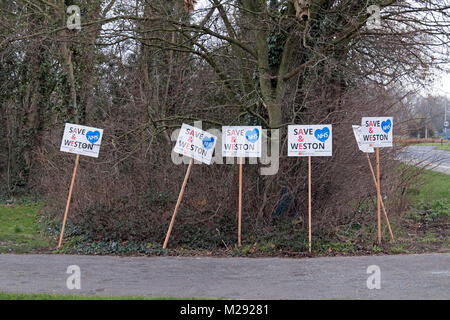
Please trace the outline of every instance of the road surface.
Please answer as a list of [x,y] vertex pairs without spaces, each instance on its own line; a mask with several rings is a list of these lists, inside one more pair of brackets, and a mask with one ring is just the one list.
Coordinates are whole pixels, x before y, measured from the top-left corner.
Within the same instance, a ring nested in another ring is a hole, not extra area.
[[[42,293],[75,294],[110,296],[131,296],[220,298],[239,299],[450,299],[450,254],[426,254],[418,255],[308,258],[298,259],[268,258],[221,258],[151,257],[74,256],[68,255],[0,255],[0,292],[17,293]],[[81,289],[68,290],[66,282],[71,275],[66,273],[69,265],[76,265],[80,268]],[[379,266],[381,274],[381,289],[367,289],[367,278],[372,275],[367,273],[367,268],[372,265]]]
[[402,150],[402,151],[397,157],[400,161],[413,165],[420,166],[424,166],[429,169],[436,171],[445,173],[450,175],[450,151],[436,149],[438,148],[434,146],[409,146]]

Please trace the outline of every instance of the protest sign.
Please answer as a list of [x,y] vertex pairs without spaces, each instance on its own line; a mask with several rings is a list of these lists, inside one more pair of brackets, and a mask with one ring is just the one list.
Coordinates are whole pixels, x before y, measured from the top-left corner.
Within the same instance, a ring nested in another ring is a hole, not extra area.
[[60,151],[65,152],[88,156],[97,158],[98,157],[103,134],[103,130],[95,128],[74,124],[66,123],[64,132],[60,148]]
[[[368,160],[369,168],[371,172],[372,178],[376,188],[377,188],[377,183],[376,179],[371,160],[368,153],[372,153],[375,152],[374,148],[373,148],[366,144],[362,144],[361,142],[362,138],[361,131],[361,126],[356,125],[352,125],[353,129],[354,135],[358,145],[359,150],[363,152],[364,152],[367,159]],[[383,211],[391,238],[394,242],[394,239],[392,231],[390,224],[384,204],[383,200],[381,198],[381,207]]]
[[356,125],[352,125],[353,131],[359,150],[365,153],[373,153],[375,152],[374,148],[369,146],[370,145],[364,144],[362,142],[362,131],[361,126]]
[[214,135],[202,130],[186,124],[183,124],[180,131],[176,144],[173,150],[175,152],[189,157],[209,165],[212,157],[217,139]]
[[316,156],[332,156],[332,125],[288,125],[288,157],[308,157],[308,225],[309,251],[311,254],[312,236],[311,234],[312,230],[311,226],[312,206],[311,201],[312,195],[311,178],[312,174],[311,165],[311,157]]
[[298,156],[302,157],[307,156],[332,156],[332,125],[288,125],[288,156]]
[[60,148],[60,151],[76,154],[76,159],[71,182],[62,225],[60,236],[58,244],[58,248],[61,247],[65,226],[67,219],[71,198],[79,161],[80,154],[81,155],[98,158],[103,135],[103,130],[76,124],[66,123]]
[[184,193],[194,160],[194,159],[209,165],[212,157],[217,139],[215,136],[207,132],[192,126],[185,124],[183,124],[179,133],[176,144],[173,150],[175,152],[187,156],[191,158],[178,198],[166,236],[162,249],[166,249],[179,207]]
[[393,147],[393,117],[363,117],[361,122],[361,126],[362,144],[367,145],[374,148],[385,147]]
[[250,157],[261,157],[261,150],[262,130],[261,126],[222,126],[222,157],[239,157],[239,174],[238,217],[238,246],[241,246],[241,231],[242,209],[242,200],[243,162],[243,158]]
[[376,173],[377,201],[377,219],[378,239],[378,243],[381,244],[381,203],[382,201],[381,196],[380,173],[380,161],[379,148],[386,147],[393,147],[393,117],[362,117],[361,124],[362,144],[375,148],[377,172]]
[[261,157],[261,152],[262,128],[259,126],[222,126],[222,157]]

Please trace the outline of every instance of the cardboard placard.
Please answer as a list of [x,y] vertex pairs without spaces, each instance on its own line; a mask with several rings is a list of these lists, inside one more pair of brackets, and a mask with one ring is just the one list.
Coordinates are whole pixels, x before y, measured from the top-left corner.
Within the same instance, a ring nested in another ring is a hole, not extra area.
[[358,145],[359,150],[365,153],[373,153],[375,152],[374,148],[366,144],[362,144],[362,137],[361,126],[356,125],[352,125],[353,131],[356,141]]
[[332,125],[288,125],[288,156],[292,157],[319,156],[332,156]]
[[175,152],[189,157],[209,165],[211,161],[217,139],[215,136],[207,132],[192,126],[185,124],[183,124],[180,132],[178,136],[176,144],[173,150]]
[[60,151],[65,152],[98,158],[99,153],[103,135],[103,129],[94,128],[75,124],[66,123],[65,126],[64,133],[60,147]]
[[261,157],[262,126],[222,126],[222,157]]
[[393,145],[393,117],[363,117],[361,122],[361,126],[362,144],[373,148],[392,147]]

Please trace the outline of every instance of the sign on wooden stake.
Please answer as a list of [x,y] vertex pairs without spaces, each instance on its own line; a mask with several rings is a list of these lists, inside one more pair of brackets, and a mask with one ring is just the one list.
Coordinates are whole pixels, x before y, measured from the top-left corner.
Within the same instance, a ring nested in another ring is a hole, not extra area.
[[239,157],[239,187],[238,230],[238,246],[241,247],[242,211],[242,194],[243,166],[244,158],[249,157],[261,157],[261,150],[262,130],[261,126],[222,126],[222,157]]
[[70,204],[71,198],[79,161],[80,155],[98,158],[99,152],[104,130],[75,124],[66,123],[64,132],[60,148],[60,151],[76,154],[76,159],[71,182],[62,225],[61,231],[58,244],[58,248],[61,247]]
[[312,240],[312,230],[311,226],[312,222],[312,207],[311,202],[312,194],[311,179],[312,181],[311,158],[313,156],[332,156],[332,125],[290,125],[288,128],[288,156],[293,157],[308,157],[308,250],[311,254]]
[[[374,148],[370,147],[366,144],[362,144],[361,142],[362,138],[361,131],[361,126],[353,125],[353,131],[360,151],[364,152],[368,161],[370,171],[371,171],[372,178],[376,188],[377,188],[377,182],[374,170],[368,153],[373,153],[375,152]],[[386,221],[390,235],[392,241],[394,241],[394,237],[393,234],[384,204],[383,200],[381,198],[381,207],[383,211]]]
[[381,244],[381,205],[382,201],[381,196],[380,173],[380,159],[379,148],[388,147],[393,147],[393,117],[363,117],[361,121],[361,134],[362,138],[361,143],[375,149],[376,157],[376,165],[377,169],[376,174],[377,202],[377,232],[378,244]]
[[192,126],[183,123],[176,144],[173,150],[175,152],[187,156],[191,158],[178,198],[172,217],[166,237],[163,245],[163,249],[166,249],[179,207],[184,193],[194,160],[194,159],[209,165],[211,162],[212,157],[217,139],[215,136],[207,132]]

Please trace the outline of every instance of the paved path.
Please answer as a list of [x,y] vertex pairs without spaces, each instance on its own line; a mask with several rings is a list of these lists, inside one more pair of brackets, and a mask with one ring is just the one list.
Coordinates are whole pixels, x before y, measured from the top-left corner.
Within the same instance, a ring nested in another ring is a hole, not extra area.
[[445,173],[450,174],[450,151],[436,149],[438,148],[434,146],[409,146],[404,148],[401,153],[397,157],[398,159],[406,163],[418,166],[423,166],[429,169],[436,171]]
[[[23,293],[46,293],[127,296],[156,296],[246,299],[424,299],[450,299],[450,254],[429,254],[425,255],[414,255],[287,259],[273,258],[188,258],[166,257],[125,257],[50,255],[0,255],[0,292]],[[65,282],[69,276],[66,272],[69,265],[78,265],[81,270],[81,290],[68,290]],[[376,264],[381,270],[381,289],[367,289],[367,267]]]

